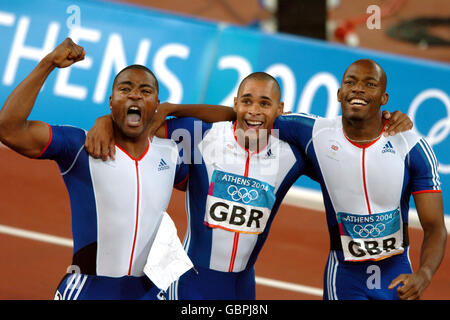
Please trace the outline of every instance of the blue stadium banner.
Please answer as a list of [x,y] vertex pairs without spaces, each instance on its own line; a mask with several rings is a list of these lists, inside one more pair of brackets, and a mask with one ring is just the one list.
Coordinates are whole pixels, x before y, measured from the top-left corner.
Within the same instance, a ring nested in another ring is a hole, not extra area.
[[[43,0],[39,1],[17,0],[0,2],[0,35],[2,42],[0,53],[0,95],[2,104],[14,87],[27,75],[40,59],[68,35],[87,50],[86,59],[70,68],[55,71],[44,86],[31,117],[55,124],[70,124],[89,129],[97,117],[108,112],[108,98],[110,94],[113,76],[124,66],[134,63],[144,64],[154,71],[160,83],[160,101],[187,103],[202,103],[232,105],[239,81],[252,71],[266,71],[279,79],[286,110],[311,113],[329,118],[341,113],[336,97],[343,73],[350,63],[361,58],[372,58],[384,68],[388,77],[389,102],[384,109],[405,111],[412,118],[415,130],[427,140],[434,150],[438,159],[446,212],[450,214],[450,199],[447,189],[450,183],[450,65],[378,52],[354,48],[283,34],[268,34],[251,29],[212,23],[139,7],[100,1]],[[318,184],[302,178],[295,185],[318,190]]]
[[1,78],[0,95],[4,99],[10,92],[31,70],[42,57],[68,36],[86,49],[86,59],[70,68],[57,70],[47,81],[31,117],[48,121],[52,123],[68,123],[88,129],[94,124],[95,118],[108,112],[108,98],[111,93],[112,79],[117,72],[127,65],[137,63],[146,65],[155,72],[160,83],[160,100],[180,103],[202,100],[203,91],[218,41],[219,29],[217,25],[200,21],[196,22],[136,7],[93,1],[44,0],[40,1],[17,0],[0,2],[0,36],[3,41],[0,53],[0,74]]

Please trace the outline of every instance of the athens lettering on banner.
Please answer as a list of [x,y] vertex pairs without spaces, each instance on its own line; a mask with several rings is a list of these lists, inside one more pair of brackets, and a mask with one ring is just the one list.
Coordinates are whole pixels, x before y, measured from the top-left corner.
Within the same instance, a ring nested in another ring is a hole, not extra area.
[[[43,39],[41,47],[26,45],[33,22],[29,16],[20,16],[17,20],[15,15],[7,12],[0,12],[0,26],[16,27],[14,37],[6,64],[6,68],[2,80],[3,85],[9,86],[14,83],[20,60],[27,60],[38,61],[54,48],[57,40],[60,36],[61,24],[57,22],[50,22],[44,35],[39,38]],[[101,64],[92,95],[92,102],[99,104],[104,103],[112,75],[128,65],[121,33],[111,33],[107,38],[103,56],[99,59]],[[178,78],[166,65],[166,60],[175,57],[185,60],[189,57],[190,50],[186,45],[175,43],[169,43],[159,48],[155,52],[152,66],[160,81],[169,90],[169,97],[167,101],[174,103],[180,103],[183,96],[183,86]],[[73,68],[83,69],[87,71],[92,69],[94,59],[88,54],[83,61],[75,65],[70,69],[62,69],[58,72],[53,93],[55,95],[77,100],[85,100],[88,95],[88,87],[74,84],[69,82],[69,76]],[[83,28],[75,22],[76,15],[74,11],[74,15],[70,16],[70,25],[75,27],[68,28],[69,32],[67,36],[71,38],[82,46],[84,41],[98,44],[104,35],[101,30],[90,28],[83,23]],[[135,56],[134,63],[148,65],[147,61],[152,41],[144,38],[139,40]]]

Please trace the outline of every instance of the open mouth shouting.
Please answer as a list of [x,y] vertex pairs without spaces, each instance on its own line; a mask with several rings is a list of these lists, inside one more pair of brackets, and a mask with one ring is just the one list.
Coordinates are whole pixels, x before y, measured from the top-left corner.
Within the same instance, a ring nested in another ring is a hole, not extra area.
[[136,106],[133,105],[128,108],[126,118],[127,125],[131,127],[136,127],[140,125],[141,123],[141,111],[140,107]]

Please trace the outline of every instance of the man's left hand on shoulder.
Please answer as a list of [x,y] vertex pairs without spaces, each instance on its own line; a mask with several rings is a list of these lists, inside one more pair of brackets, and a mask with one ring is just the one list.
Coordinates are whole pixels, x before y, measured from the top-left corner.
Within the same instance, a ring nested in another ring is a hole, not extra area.
[[398,133],[402,132],[407,131],[413,128],[413,123],[407,114],[403,113],[400,111],[395,111],[391,113],[385,109],[382,113],[384,119],[388,120],[385,126],[384,131],[384,136],[392,136]]

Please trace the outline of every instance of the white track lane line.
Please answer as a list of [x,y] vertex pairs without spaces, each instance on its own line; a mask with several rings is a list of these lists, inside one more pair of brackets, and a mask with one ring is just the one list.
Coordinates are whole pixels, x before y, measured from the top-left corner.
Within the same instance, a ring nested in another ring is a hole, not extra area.
[[73,247],[73,243],[72,239],[55,236],[43,233],[32,231],[22,229],[8,226],[4,225],[0,225],[0,233],[27,239],[32,240],[58,245],[66,247]]
[[281,281],[262,277],[256,276],[255,279],[257,284],[276,288],[285,290],[298,292],[307,294],[315,296],[323,296],[323,291],[324,290],[313,287]]

